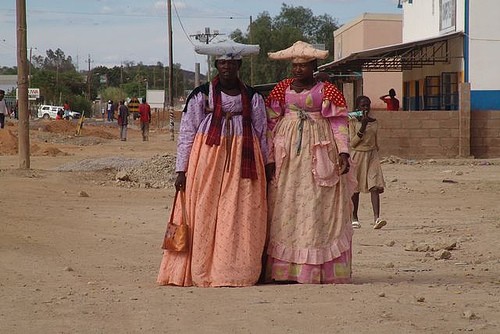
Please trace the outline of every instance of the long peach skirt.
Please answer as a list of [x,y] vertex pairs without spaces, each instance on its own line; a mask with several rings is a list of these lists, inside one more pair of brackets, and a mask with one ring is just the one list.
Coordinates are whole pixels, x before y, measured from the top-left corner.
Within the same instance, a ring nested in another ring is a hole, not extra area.
[[[258,180],[241,179],[241,155],[243,142],[241,137],[233,137],[228,168],[227,167],[226,141],[222,136],[220,146],[209,146],[205,144],[206,135],[198,134],[193,144],[187,173],[186,194],[187,217],[191,232],[192,244],[188,253],[164,252],[157,281],[160,285],[197,286],[205,287],[218,286],[248,286],[256,283],[261,272],[261,263],[266,233],[267,204],[266,199],[266,184],[264,167],[257,139],[254,136],[254,152],[257,168]],[[180,203],[175,208],[175,216],[181,218]]]

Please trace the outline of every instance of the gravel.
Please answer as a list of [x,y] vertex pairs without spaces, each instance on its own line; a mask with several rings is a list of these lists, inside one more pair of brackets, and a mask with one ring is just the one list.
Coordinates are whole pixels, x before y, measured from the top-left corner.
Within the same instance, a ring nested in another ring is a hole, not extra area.
[[56,168],[56,171],[97,171],[109,169],[113,169],[117,170],[135,167],[136,166],[142,164],[144,160],[142,159],[126,158],[115,156],[103,158],[95,159],[87,159],[83,160],[73,163],[69,163],[62,166]]
[[116,185],[126,187],[154,188],[159,189],[172,186],[176,176],[175,171],[175,156],[166,154],[164,155],[156,155],[149,159],[139,159],[119,157],[117,156],[95,159],[86,159],[78,162],[66,164],[56,168],[56,171],[71,172],[93,172],[106,170],[115,172],[109,174],[113,179]]

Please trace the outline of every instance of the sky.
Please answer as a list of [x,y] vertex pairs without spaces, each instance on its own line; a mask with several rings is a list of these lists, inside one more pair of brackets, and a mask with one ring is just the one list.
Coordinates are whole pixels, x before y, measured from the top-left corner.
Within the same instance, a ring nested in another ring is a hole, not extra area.
[[[152,65],[158,62],[169,65],[167,0],[26,0],[27,16],[27,42],[28,54],[45,56],[46,50],[60,48],[67,56],[71,56],[79,70],[102,66],[112,67],[125,62],[131,62]],[[196,63],[200,63],[202,73],[207,69],[206,56],[194,53],[194,45],[201,43],[191,36],[204,32],[207,27],[212,31],[218,30],[219,34],[212,42],[223,41],[234,30],[239,29],[246,33],[251,17],[254,21],[262,12],[267,12],[272,17],[278,15],[284,2],[289,6],[310,8],[315,16],[328,14],[342,24],[347,23],[364,13],[403,13],[397,6],[397,0],[253,0],[172,0],[172,26],[173,64],[180,63],[182,69],[193,71]],[[0,66],[16,67],[16,2],[3,0],[0,9]]]

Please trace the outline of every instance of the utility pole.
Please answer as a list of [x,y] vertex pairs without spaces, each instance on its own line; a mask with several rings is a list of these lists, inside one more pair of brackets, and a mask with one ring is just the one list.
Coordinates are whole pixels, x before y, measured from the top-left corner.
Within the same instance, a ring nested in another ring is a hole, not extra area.
[[199,86],[200,84],[200,63],[195,63],[195,79],[194,86],[195,88]]
[[[254,68],[253,63],[253,55],[251,55],[250,58],[250,85],[252,86],[254,85],[254,81],[253,79],[254,75],[253,72]],[[249,30],[250,44],[253,44],[252,25],[252,16],[250,16],[250,23]]]
[[87,59],[88,65],[87,81],[88,87],[88,97],[87,95],[88,100],[91,100],[91,84],[92,78],[91,67],[91,63],[93,62],[95,62],[91,59],[90,54],[88,54],[88,61]]
[[168,102],[169,116],[171,136],[171,140],[174,141],[175,139],[174,120],[173,87],[173,48],[172,43],[173,45],[172,38],[172,11],[171,7],[172,5],[171,0],[167,0],[168,28],[168,38],[169,60],[169,73]]
[[[224,35],[225,34],[220,34],[218,30],[214,30],[212,34],[211,31],[209,27],[205,27],[205,33],[202,33],[198,32],[198,33],[194,35],[190,35],[190,37],[193,37],[203,43],[208,44],[215,38],[220,35]],[[209,82],[211,78],[211,64],[210,57],[211,56],[207,55],[207,59],[208,71],[207,78]]]
[[[32,62],[32,55],[33,47],[30,47],[29,57],[28,72],[28,88],[32,88],[31,85],[31,80]],[[37,50],[36,46],[34,49]]]
[[18,77],[18,118],[19,116],[18,127],[19,163],[19,169],[30,169],[30,152],[29,129],[28,96],[28,79],[27,75],[28,71],[27,60],[27,32],[26,9],[26,0],[16,0],[17,28],[17,55]]

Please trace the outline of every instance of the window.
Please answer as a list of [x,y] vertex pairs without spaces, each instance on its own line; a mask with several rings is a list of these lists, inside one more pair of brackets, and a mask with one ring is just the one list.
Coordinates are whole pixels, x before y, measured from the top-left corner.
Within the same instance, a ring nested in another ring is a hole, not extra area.
[[423,99],[424,103],[424,110],[458,110],[458,72],[444,72],[439,76],[428,76],[425,78],[424,93]]
[[403,83],[403,110],[411,110],[410,107],[411,92],[410,89],[410,82],[406,81],[404,82]]
[[440,110],[440,76],[428,76],[425,78],[424,91],[424,110]]
[[416,80],[414,84],[415,84],[415,91],[414,108],[416,110],[422,110],[421,107],[421,103],[420,98],[421,100],[420,93],[420,84],[419,80]]
[[441,110],[458,110],[458,74],[455,72],[443,72],[441,76]]

